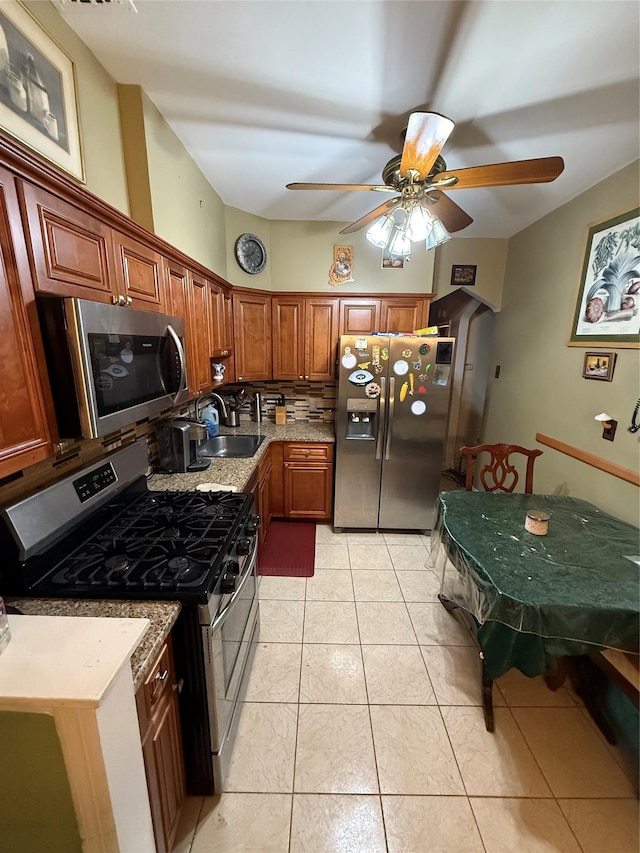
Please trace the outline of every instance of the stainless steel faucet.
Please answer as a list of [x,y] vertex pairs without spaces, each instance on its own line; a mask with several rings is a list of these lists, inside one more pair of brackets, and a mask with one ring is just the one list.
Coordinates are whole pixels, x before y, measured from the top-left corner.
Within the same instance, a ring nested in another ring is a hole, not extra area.
[[228,410],[222,397],[218,393],[212,392],[196,399],[194,407],[194,412],[195,420],[199,422],[201,419],[201,408],[204,401],[210,398],[219,405],[220,409],[221,418],[226,420],[228,416]]

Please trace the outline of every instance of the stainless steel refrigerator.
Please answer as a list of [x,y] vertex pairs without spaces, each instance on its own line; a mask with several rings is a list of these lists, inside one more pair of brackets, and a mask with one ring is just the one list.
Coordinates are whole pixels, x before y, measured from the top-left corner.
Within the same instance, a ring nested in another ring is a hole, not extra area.
[[336,436],[336,464],[334,528],[431,530],[434,506],[438,494],[449,407],[453,360],[454,338],[415,336],[341,336],[338,355],[338,392],[335,422]]

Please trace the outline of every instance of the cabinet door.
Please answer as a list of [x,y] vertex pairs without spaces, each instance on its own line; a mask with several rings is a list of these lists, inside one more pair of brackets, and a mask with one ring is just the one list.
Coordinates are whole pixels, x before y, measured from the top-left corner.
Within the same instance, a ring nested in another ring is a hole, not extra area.
[[336,367],[338,335],[338,304],[336,299],[320,299],[306,298],[305,303],[305,333],[306,343],[305,378],[314,381],[329,381],[336,378]]
[[327,463],[284,462],[284,503],[285,517],[292,518],[327,519],[331,518],[332,499],[333,464]]
[[189,273],[189,319],[188,333],[191,339],[189,345],[191,356],[191,375],[189,381],[189,389],[194,394],[201,394],[209,392],[213,385],[210,349],[210,326],[211,294],[209,282],[199,275]]
[[238,382],[267,380],[272,378],[271,323],[271,297],[247,294],[233,294],[234,333],[235,341],[235,362],[236,378]]
[[270,498],[271,472],[272,469],[269,449],[266,454],[261,461],[258,476],[258,510],[261,520],[259,531],[259,547],[262,546],[264,540],[267,534],[271,518],[271,502]]
[[12,175],[0,167],[0,478],[54,455],[47,417],[47,403],[51,403],[48,388],[39,377],[46,376],[46,371],[25,244],[22,235],[17,197]]
[[224,291],[224,343],[223,348],[231,354],[225,360],[227,368],[225,375],[227,382],[234,382],[236,379],[236,374],[234,348],[234,331],[233,308],[233,302],[231,293]]
[[118,292],[131,307],[147,310],[165,311],[165,270],[163,256],[126,235],[118,232],[114,232],[114,243],[117,260],[116,271]]
[[142,741],[142,746],[157,853],[168,853],[172,849],[186,790],[176,677],[172,647],[170,635],[153,665],[149,675],[136,694],[136,703]]
[[27,241],[32,261],[35,289],[40,292],[63,296],[74,296],[101,302],[117,301],[118,292],[114,276],[116,266],[113,255],[113,237],[110,227],[92,216],[52,195],[25,182],[19,182],[26,222]]
[[412,299],[407,297],[395,299],[382,299],[381,306],[380,331],[403,333],[411,333],[427,324],[428,318],[428,312],[429,300],[421,298]]
[[367,335],[374,331],[380,331],[380,300],[357,299],[340,299],[340,314],[339,335]]
[[294,380],[305,378],[305,329],[304,316],[305,300],[301,298],[281,296],[272,298],[273,348],[273,379]]

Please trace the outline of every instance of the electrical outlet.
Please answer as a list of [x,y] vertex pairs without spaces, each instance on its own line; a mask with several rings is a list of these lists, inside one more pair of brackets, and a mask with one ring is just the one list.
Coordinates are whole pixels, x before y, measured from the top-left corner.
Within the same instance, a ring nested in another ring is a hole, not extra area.
[[468,362],[464,364],[464,368],[466,371],[470,371],[473,370],[473,364],[472,362]]
[[495,380],[500,378],[501,369],[501,365],[496,365],[494,375]]

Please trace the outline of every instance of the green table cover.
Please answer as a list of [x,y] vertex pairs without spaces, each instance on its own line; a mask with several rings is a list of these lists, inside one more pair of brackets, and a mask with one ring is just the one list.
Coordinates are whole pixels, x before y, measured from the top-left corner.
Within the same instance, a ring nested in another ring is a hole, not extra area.
[[[588,654],[605,647],[638,653],[640,641],[640,570],[637,563],[625,557],[640,554],[640,530],[611,516],[585,501],[566,496],[513,494],[457,491],[440,493],[432,538],[431,565],[441,572],[443,595],[472,614],[479,624],[478,640],[484,654],[487,674],[494,679],[513,666],[530,676],[541,675],[555,658],[564,655]],[[548,535],[539,537],[524,530],[527,508],[551,512]]]

